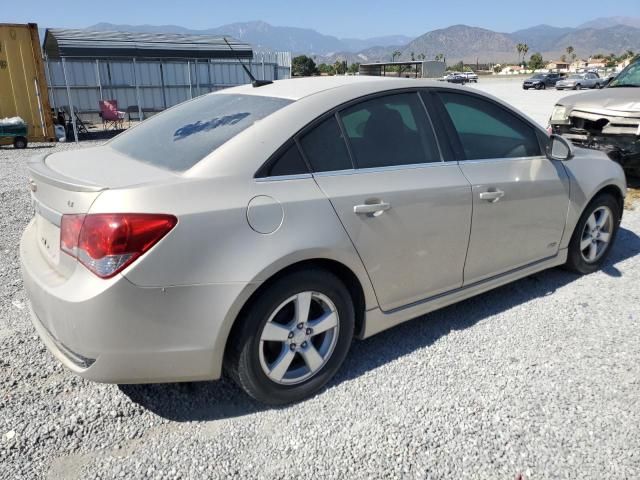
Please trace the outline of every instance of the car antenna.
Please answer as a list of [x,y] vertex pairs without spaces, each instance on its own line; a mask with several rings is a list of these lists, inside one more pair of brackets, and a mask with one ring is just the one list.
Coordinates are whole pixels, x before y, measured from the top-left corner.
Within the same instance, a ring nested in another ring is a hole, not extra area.
[[[251,85],[255,88],[274,83],[270,80],[257,80],[251,72],[249,68],[243,63],[239,55],[236,54],[236,58],[247,74],[251,80]],[[231,46],[225,36],[223,39],[231,51],[235,53],[236,52]]]

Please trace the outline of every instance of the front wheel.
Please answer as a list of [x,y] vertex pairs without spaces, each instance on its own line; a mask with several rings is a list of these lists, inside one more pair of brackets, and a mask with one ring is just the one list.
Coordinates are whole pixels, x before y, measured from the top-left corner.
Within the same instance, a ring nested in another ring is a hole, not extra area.
[[19,149],[23,149],[27,147],[27,139],[24,137],[20,136],[15,138],[13,144],[14,148]]
[[355,321],[354,305],[348,290],[339,278],[327,271],[311,269],[295,272],[279,279],[265,289],[247,308],[234,327],[225,366],[228,373],[250,396],[263,403],[279,405],[298,401],[310,396],[320,389],[334,376],[346,357],[352,340]]
[[619,226],[621,215],[620,204],[611,194],[600,194],[588,205],[577,224],[570,242],[566,267],[581,274],[591,273],[601,268],[614,242]]

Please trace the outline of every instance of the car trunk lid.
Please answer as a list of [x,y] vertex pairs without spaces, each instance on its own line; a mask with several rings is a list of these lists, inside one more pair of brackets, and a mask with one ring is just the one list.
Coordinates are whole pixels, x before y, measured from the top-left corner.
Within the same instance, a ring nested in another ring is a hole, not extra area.
[[66,214],[86,214],[98,196],[105,190],[164,180],[175,177],[175,174],[131,159],[107,147],[77,149],[73,151],[33,156],[28,162],[29,182],[33,207],[35,211],[35,225],[40,251],[51,267],[61,276],[68,277],[76,266],[76,260],[60,251],[60,228],[62,216]]

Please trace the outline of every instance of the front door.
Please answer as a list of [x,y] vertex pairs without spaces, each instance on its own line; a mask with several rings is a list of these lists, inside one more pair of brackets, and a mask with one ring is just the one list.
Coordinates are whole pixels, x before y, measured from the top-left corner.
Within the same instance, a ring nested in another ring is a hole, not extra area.
[[472,186],[473,206],[472,228],[464,273],[464,284],[467,285],[556,255],[564,229],[569,201],[569,184],[567,175],[561,162],[552,161],[543,155],[540,137],[530,123],[496,103],[472,94],[442,91],[437,96],[445,114],[449,117],[456,135],[458,155],[461,170]]
[[[442,162],[432,127],[417,93],[411,92],[371,98],[346,108],[300,139],[302,150],[315,171],[314,177],[331,202],[366,267],[382,310],[388,311],[461,286],[471,220],[471,188],[456,163]],[[353,168],[337,171],[317,171],[327,155],[331,155],[330,164],[335,165],[337,156],[350,157]],[[335,125],[328,129],[326,122]]]

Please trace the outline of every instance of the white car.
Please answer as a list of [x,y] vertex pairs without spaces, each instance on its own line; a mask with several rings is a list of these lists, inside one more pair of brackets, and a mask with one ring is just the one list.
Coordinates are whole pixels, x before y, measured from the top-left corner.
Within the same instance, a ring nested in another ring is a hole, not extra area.
[[[564,264],[584,274],[601,267],[618,231],[626,189],[623,170],[602,152],[574,148],[561,136],[549,136],[536,122],[498,100],[475,90],[424,80],[363,77],[286,79],[256,88],[246,85],[203,95],[154,116],[99,147],[42,154],[29,162],[30,187],[36,214],[23,234],[20,250],[23,276],[34,324],[45,345],[71,370],[88,379],[104,382],[139,383],[220,379],[223,369],[255,399],[279,405],[305,398],[322,388],[340,368],[354,337],[362,339],[421,315],[539,271]],[[407,375],[429,374],[419,369]]]

